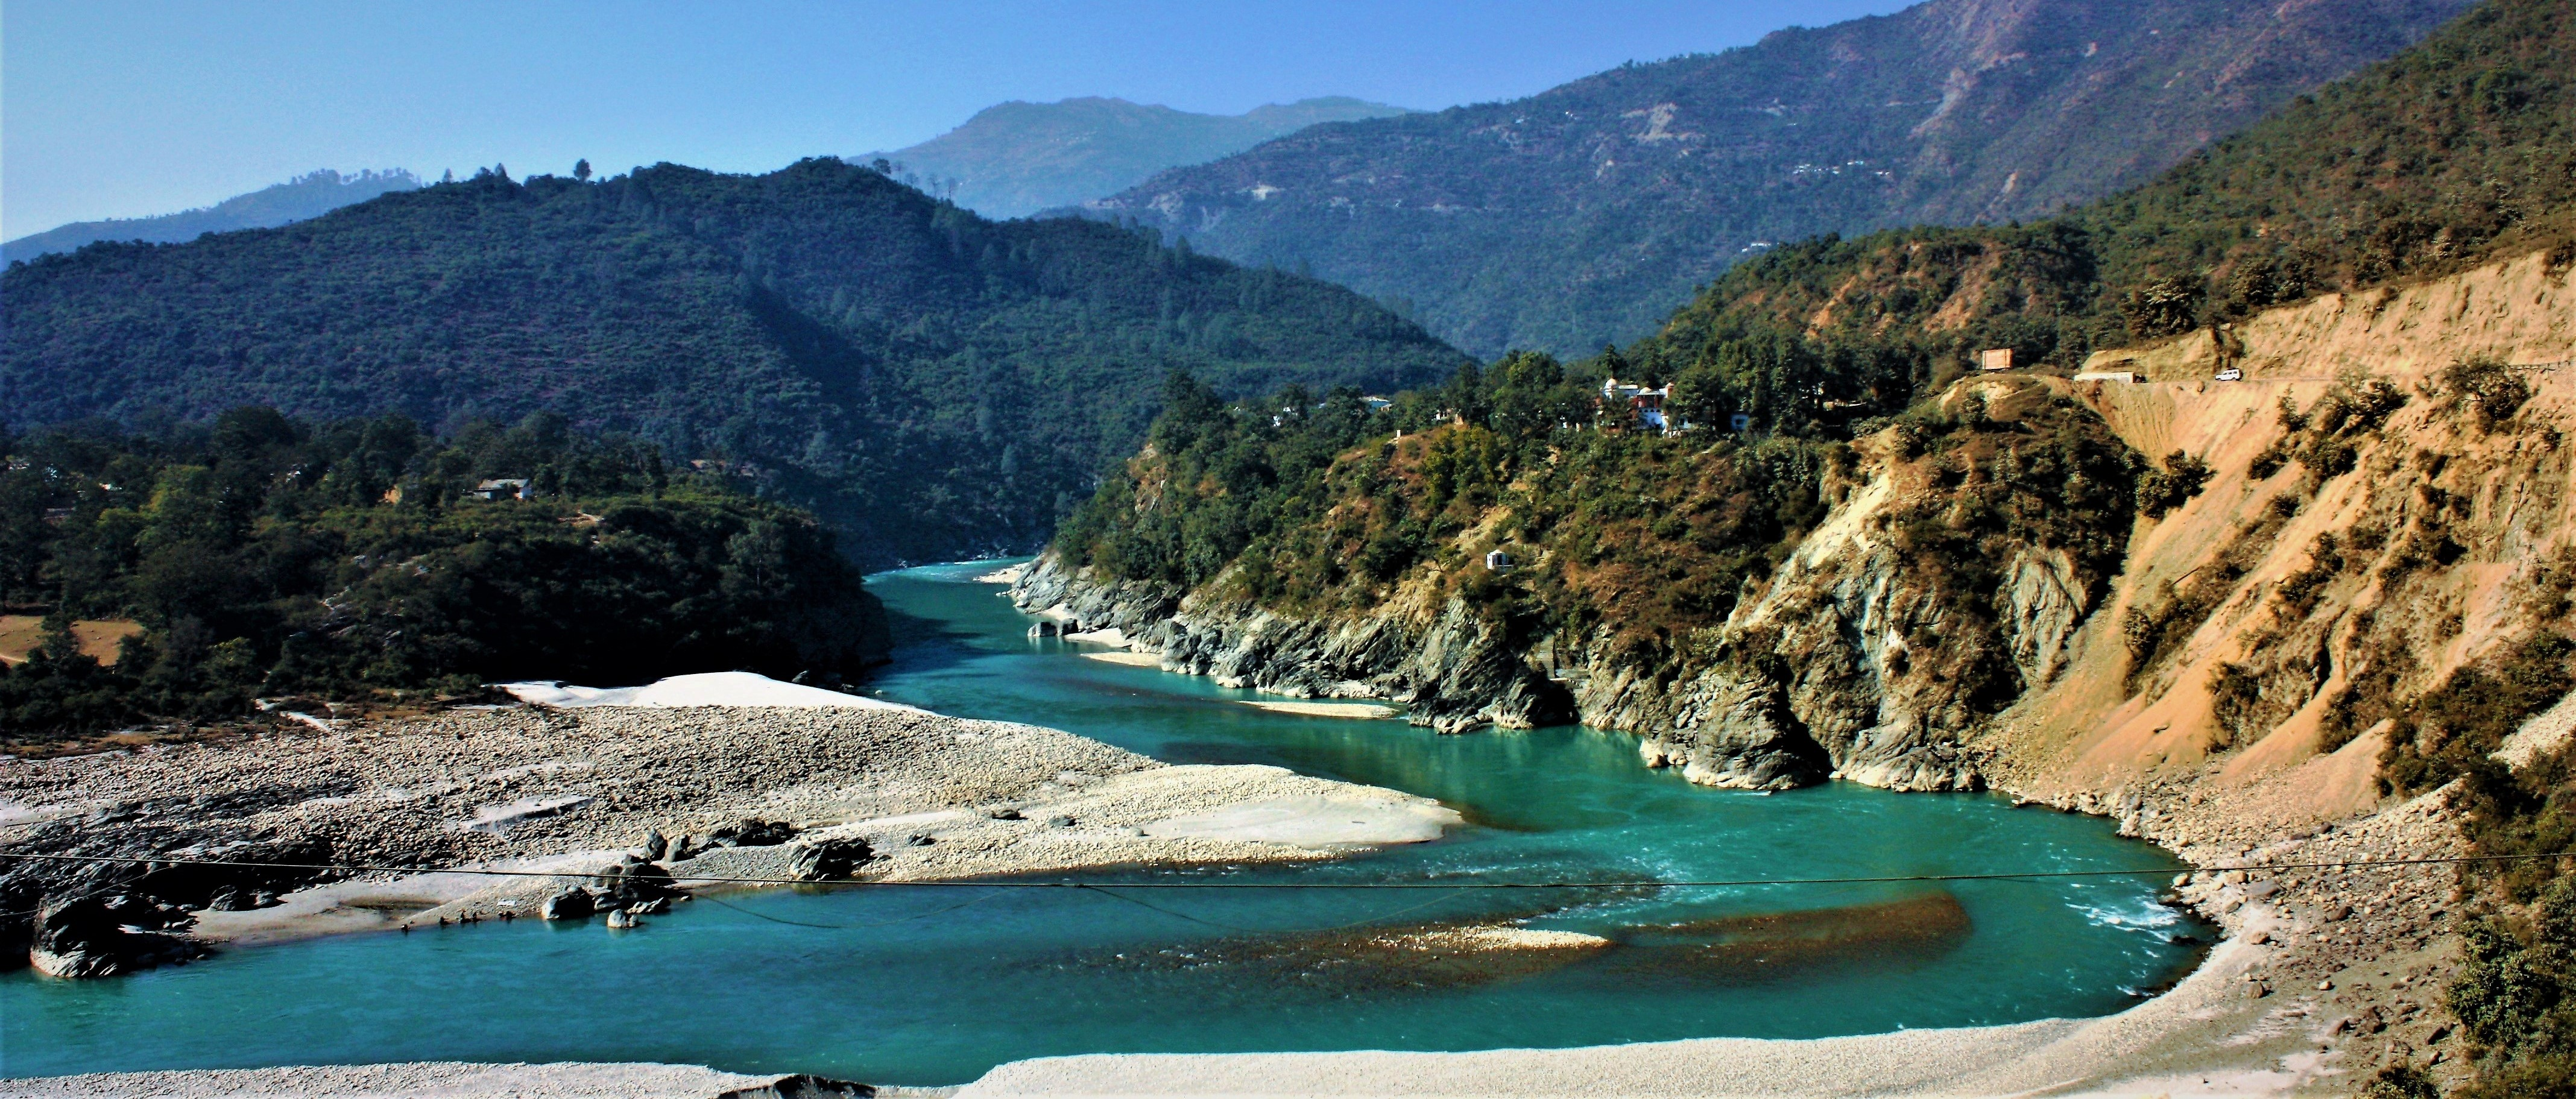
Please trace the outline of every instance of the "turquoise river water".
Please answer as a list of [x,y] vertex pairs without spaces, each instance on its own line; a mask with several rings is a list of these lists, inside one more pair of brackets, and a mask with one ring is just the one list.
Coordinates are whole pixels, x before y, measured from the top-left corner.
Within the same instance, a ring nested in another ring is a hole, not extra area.
[[[0,978],[0,1075],[429,1059],[665,1061],[920,1085],[962,1082],[1005,1060],[1065,1053],[1554,1047],[1712,1036],[1809,1037],[2109,1014],[2188,971],[2205,931],[2155,902],[2161,876],[1893,884],[1580,891],[1551,898],[1507,891],[1201,890],[1112,894],[1075,890],[856,889],[770,892],[688,904],[632,933],[524,922],[418,933],[354,935],[248,950],[122,979],[63,983],[17,971]],[[992,564],[906,569],[871,581],[898,617],[897,659],[872,685],[885,697],[960,716],[1045,723],[1173,762],[1263,763],[1440,798],[1472,822],[1443,839],[1326,864],[1273,869],[1101,872],[1101,884],[1176,876],[1208,881],[1727,880],[2176,867],[2152,846],[2116,838],[2107,823],[1972,795],[1900,795],[1842,784],[1767,796],[1699,788],[1640,764],[1633,737],[1575,727],[1438,736],[1402,723],[1279,715],[1236,704],[1257,695],[1194,678],[1079,658],[1080,644],[1025,638],[1027,623],[991,585],[971,582]],[[1619,945],[1529,965],[1389,955],[1339,927],[1500,918],[1605,936]]]

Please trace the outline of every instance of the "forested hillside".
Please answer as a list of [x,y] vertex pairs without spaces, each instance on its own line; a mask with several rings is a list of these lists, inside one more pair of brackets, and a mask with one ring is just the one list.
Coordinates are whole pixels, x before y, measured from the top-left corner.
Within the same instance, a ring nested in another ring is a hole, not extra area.
[[1131,186],[1163,169],[1206,162],[1318,123],[1387,117],[1408,113],[1405,109],[1346,97],[1326,97],[1266,105],[1240,115],[1212,115],[1112,98],[1084,97],[1043,104],[1013,101],[986,108],[953,130],[913,146],[856,158],[863,162],[884,157],[897,166],[897,176],[917,178],[926,189],[990,218],[1019,217],[1108,195]]
[[209,207],[158,216],[72,223],[11,240],[0,246],[0,262],[16,262],[51,253],[67,252],[100,240],[168,242],[189,241],[205,233],[277,226],[316,216],[391,191],[416,189],[422,182],[408,171],[398,169],[382,172],[370,170],[351,175],[321,170],[226,200]]
[[1629,373],[1679,379],[1676,399],[1703,423],[1740,410],[1786,430],[1807,432],[1901,409],[1917,394],[1965,369],[1980,349],[2013,347],[2017,362],[2077,366],[2092,352],[2225,323],[2268,306],[2466,269],[2499,256],[2544,250],[2576,262],[2576,61],[2576,9],[2546,0],[2491,0],[2404,54],[2308,95],[2143,186],[2054,218],[2020,226],[1898,230],[1850,240],[1827,237],[1795,244],[1732,270],[1672,317],[1658,335],[1624,349]]
[[2030,219],[2137,184],[2317,85],[2393,54],[2468,6],[2467,0],[2147,0],[2143,2],[1931,0],[1896,15],[1775,33],[1753,47],[1615,69],[1526,99],[1397,118],[1317,127],[1205,166],[1174,170],[1086,208],[1092,216],[1143,221],[1228,258],[1305,269],[1406,307],[1436,333],[1482,356],[1517,347],[1580,355],[1645,334],[1712,276],[1775,245],[1824,234],[1919,224]]
[[[2576,262],[2576,78],[2576,11],[2554,0],[2492,0],[2413,49],[2306,97],[2145,186],[2051,219],[2011,228],[1906,229],[1848,241],[1829,236],[1792,245],[1729,272],[1647,339],[1566,365],[1525,353],[1400,399],[1371,418],[1326,400],[1308,417],[1272,423],[1182,385],[1142,464],[1108,486],[1061,533],[1060,550],[1115,575],[1197,586],[1244,560],[1232,579],[1250,595],[1305,605],[1365,606],[1387,578],[1429,558],[1494,503],[1604,461],[1656,481],[1774,451],[1757,481],[1722,475],[1772,518],[1700,532],[1695,517],[1735,513],[1747,499],[1692,508],[1671,497],[1656,505],[1672,535],[1755,555],[1815,510],[1816,474],[1841,440],[1891,427],[1925,431],[1920,398],[1966,371],[1975,350],[2013,346],[2022,362],[2071,366],[2093,352],[2183,332],[2312,295],[2467,268],[2501,255],[2552,249],[2561,264]],[[1659,442],[1604,439],[1596,387],[1608,376],[1671,386],[1673,410],[1706,431],[1742,412],[1769,442],[1750,449],[1687,447],[1691,462],[1667,468]],[[1444,423],[1464,429],[1365,458],[1342,452],[1386,431],[1425,432]],[[1428,464],[1423,492],[1387,479],[1399,453]],[[1370,471],[1348,488],[1326,488],[1335,461]],[[2170,504],[2161,472],[2145,482],[2142,510]],[[1432,518],[1476,484],[1484,496],[1443,521]],[[1731,565],[1709,588],[1712,609],[1731,600]],[[1385,497],[1357,510],[1335,503],[1353,490]],[[2117,481],[2149,475],[2141,457]],[[1579,524],[1577,537],[1597,537],[1598,521]],[[1259,404],[1300,406],[1296,393]]]
[[[1736,563],[1664,572],[1660,597],[1698,603],[1697,615],[1631,614],[1634,623],[1722,618],[1738,579],[1817,511],[1820,474],[1850,438],[1895,427],[1915,450],[1962,426],[1954,415],[1917,404],[1966,369],[1975,350],[2013,346],[2022,361],[2073,365],[2093,351],[2172,335],[2327,291],[2355,292],[2536,250],[2576,264],[2576,66],[2576,11],[2556,0],[2491,0],[2422,44],[2299,101],[2151,183],[2057,218],[2009,228],[1922,229],[1796,243],[1729,272],[1648,339],[1567,365],[1526,353],[1400,399],[1371,418],[1326,400],[1309,417],[1272,422],[1181,386],[1166,403],[1185,412],[1155,429],[1152,449],[1067,524],[1056,545],[1073,561],[1116,575],[1194,586],[1227,574],[1243,595],[1292,607],[1367,607],[1395,575],[1423,560],[1467,568],[1446,546],[1498,502],[1513,501],[1514,524],[1550,530],[1580,496],[1550,503],[1546,488],[1561,482],[1610,495],[1566,536],[1645,562],[1687,560],[1689,542]],[[1603,435],[1597,385],[1608,376],[1671,386],[1673,410],[1705,431],[1748,413],[1760,445],[1687,446]],[[2140,511],[2172,506],[2193,475],[2186,456],[2085,457],[2104,485],[2136,484]],[[1601,534],[1632,504],[1662,517],[1622,539]],[[1368,439],[1400,429],[1417,436],[1371,454]],[[1700,504],[1687,502],[1699,482],[1729,487]],[[1258,407],[1302,403],[1289,393]]]
[[667,164],[602,182],[543,176],[517,182],[500,173],[393,195],[280,229],[224,234],[181,245],[101,245],[12,267],[0,282],[0,405],[18,428],[99,417],[146,425],[203,418],[246,401],[322,418],[398,412],[439,428],[553,410],[578,428],[629,432],[677,457],[711,456],[756,489],[816,508],[864,561],[922,559],[1034,542],[1084,493],[1101,463],[1133,448],[1167,372],[1185,367],[1232,395],[1268,391],[1288,382],[1392,388],[1445,376],[1461,357],[1413,325],[1339,286],[1167,249],[1147,235],[1082,221],[992,223],[863,168],[817,158],[765,176],[727,176]]
[[[478,422],[443,440],[396,416],[315,424],[253,406],[153,436],[68,430],[0,440],[0,607],[46,616],[47,641],[24,663],[0,670],[0,739],[15,741],[89,733],[139,721],[215,722],[247,713],[254,698],[392,699],[477,690],[485,682],[541,678],[622,685],[685,672],[742,669],[836,681],[880,658],[886,649],[884,613],[814,516],[746,495],[725,478],[668,466],[653,445],[568,432],[561,418],[543,413],[509,429]],[[136,621],[142,629],[107,666],[80,652],[69,627],[76,620]],[[477,494],[486,480],[524,481]]]

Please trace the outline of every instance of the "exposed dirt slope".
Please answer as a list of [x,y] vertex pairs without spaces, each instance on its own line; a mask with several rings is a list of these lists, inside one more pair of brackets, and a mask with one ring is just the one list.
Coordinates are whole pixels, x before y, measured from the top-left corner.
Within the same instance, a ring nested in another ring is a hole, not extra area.
[[[2142,520],[2105,604],[2072,639],[2065,676],[2022,700],[1987,739],[2016,783],[2040,791],[2109,793],[2130,782],[2218,764],[2217,782],[2239,787],[2299,767],[2303,776],[2279,811],[2322,820],[2367,810],[2377,802],[2375,723],[2391,697],[2415,693],[2528,626],[2534,573],[2576,543],[2567,431],[2576,398],[2576,274],[2531,256],[2411,288],[2325,297],[2116,359],[2156,380],[2144,384],[2074,383],[2069,388],[2140,452],[2198,454],[2214,473],[2204,492],[2159,521]],[[2529,400],[2500,420],[2461,388],[2455,364],[2480,358],[2540,368],[2500,373],[2528,386]],[[2207,380],[2226,365],[2245,371],[2239,383]]]

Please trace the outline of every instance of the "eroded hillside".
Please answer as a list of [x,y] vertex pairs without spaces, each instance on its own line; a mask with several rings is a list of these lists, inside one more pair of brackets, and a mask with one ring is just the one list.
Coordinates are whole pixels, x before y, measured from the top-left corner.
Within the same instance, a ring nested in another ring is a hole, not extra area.
[[[1747,443],[1717,433],[1664,438],[1612,430],[1568,433],[1544,415],[1516,435],[1511,414],[1372,440],[1283,462],[1315,441],[1274,423],[1165,437],[1071,534],[1080,558],[1051,557],[1022,582],[1021,599],[1163,654],[1166,666],[1289,694],[1392,697],[1442,729],[1576,719],[1639,734],[1644,756],[1709,785],[1779,788],[1838,778],[1903,789],[1971,789],[2000,779],[2041,794],[2110,796],[2133,783],[2218,762],[2231,782],[2305,765],[2303,812],[2325,819],[2375,804],[2383,720],[2460,668],[2563,617],[2571,549],[2565,419],[2576,399],[2576,274],[2538,254],[2413,287],[2325,297],[2094,364],[2144,373],[2138,384],[2013,374],[1972,379],[1850,444]],[[1545,409],[1578,388],[1545,365],[1516,360],[1479,397],[1454,387],[1447,401]]]
[[[2020,701],[1989,740],[2018,780],[2042,789],[2108,791],[2155,775],[2217,765],[2224,784],[2276,779],[2297,798],[2282,809],[2328,820],[2375,805],[2383,791],[2376,778],[2392,707],[2543,627],[2563,623],[2565,574],[2576,553],[2567,431],[2576,393],[2576,274],[2534,255],[2410,288],[2326,297],[2098,364],[2144,370],[2147,384],[2079,383],[2068,388],[2139,451],[2197,453],[2213,472],[2206,490],[2160,521],[2142,523],[2102,608],[2072,640],[2065,676]],[[2205,381],[2224,366],[2243,370],[2241,382]]]

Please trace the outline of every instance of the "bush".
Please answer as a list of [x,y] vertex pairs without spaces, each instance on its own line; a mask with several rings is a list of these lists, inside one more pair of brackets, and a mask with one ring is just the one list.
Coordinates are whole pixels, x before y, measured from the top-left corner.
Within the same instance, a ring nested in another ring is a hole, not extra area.
[[2441,384],[2448,399],[2466,407],[2483,430],[2491,432],[2513,417],[2534,392],[2522,373],[2492,358],[2477,358],[2454,364],[2442,371]]
[[2149,518],[2159,518],[2197,496],[2213,474],[2204,462],[2182,450],[2176,450],[2167,456],[2161,469],[2152,469],[2141,475],[2137,484],[2137,509]]

